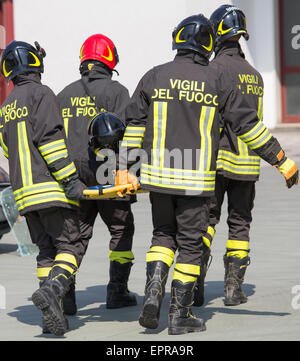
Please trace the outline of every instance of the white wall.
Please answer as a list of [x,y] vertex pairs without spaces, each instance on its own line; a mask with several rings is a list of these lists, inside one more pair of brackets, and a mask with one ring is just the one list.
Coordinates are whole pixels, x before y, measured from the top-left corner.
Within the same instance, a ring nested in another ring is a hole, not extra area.
[[14,0],[15,18],[15,39],[32,43],[37,39],[46,50],[44,83],[50,86],[55,92],[59,92],[64,86],[79,77],[79,50],[84,40],[89,36],[95,33],[103,33],[112,39],[116,44],[120,58],[120,62],[116,68],[120,74],[119,78],[114,74],[114,78],[128,87],[131,94],[134,90],[138,81],[145,72],[155,65],[171,60],[175,54],[171,48],[172,41],[171,36],[174,27],[185,17],[198,13],[202,13],[208,17],[220,5],[225,3],[237,5],[245,11],[247,18],[250,38],[248,42],[242,41],[242,46],[248,59],[262,74],[265,84],[264,111],[264,119],[267,126],[271,128],[275,126],[280,117],[278,90],[278,76],[276,68],[276,49],[274,15],[276,0],[238,0],[234,1],[206,0],[112,0],[108,1],[98,0]]

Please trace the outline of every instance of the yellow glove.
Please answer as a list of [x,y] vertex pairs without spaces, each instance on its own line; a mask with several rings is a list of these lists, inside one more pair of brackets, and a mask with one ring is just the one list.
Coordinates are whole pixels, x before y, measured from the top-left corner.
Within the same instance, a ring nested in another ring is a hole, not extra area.
[[275,165],[280,172],[285,178],[287,187],[290,188],[294,185],[298,184],[299,175],[299,171],[297,166],[295,162],[292,160],[288,158],[284,157],[279,163],[278,165]]
[[[116,173],[115,184],[116,186],[121,185],[131,184],[135,192],[136,191],[138,190],[139,181],[138,183],[138,178],[134,175],[128,172],[128,170],[118,170]],[[120,192],[117,193],[119,197],[124,197],[124,193]],[[127,191],[126,189],[125,193],[125,195]]]

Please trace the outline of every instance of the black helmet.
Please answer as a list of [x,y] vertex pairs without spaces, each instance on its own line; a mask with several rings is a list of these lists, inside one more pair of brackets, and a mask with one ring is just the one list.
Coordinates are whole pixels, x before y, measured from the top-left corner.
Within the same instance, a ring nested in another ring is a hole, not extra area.
[[214,48],[214,40],[215,38],[213,28],[211,22],[202,14],[197,15],[191,16],[183,20],[179,24],[174,30],[172,34],[173,40],[172,49],[175,50],[185,49],[192,50],[204,56],[208,60]]
[[111,149],[118,153],[119,141],[123,140],[122,139],[125,131],[125,126],[121,120],[115,115],[111,113],[107,112],[102,112],[95,116],[90,122],[88,128],[88,133],[90,137],[90,145],[97,149]]
[[35,47],[25,42],[17,41],[12,41],[4,50],[1,56],[1,72],[4,76],[7,81],[8,81],[20,74],[28,72],[36,72],[43,73],[44,69],[43,63],[43,59],[46,55],[45,50],[41,48],[39,44],[35,42]]
[[246,40],[249,40],[249,35],[246,28],[247,28],[246,16],[239,8],[233,5],[222,5],[213,12],[210,18],[213,25],[216,36],[216,42],[222,43],[229,38],[239,34],[243,35]]

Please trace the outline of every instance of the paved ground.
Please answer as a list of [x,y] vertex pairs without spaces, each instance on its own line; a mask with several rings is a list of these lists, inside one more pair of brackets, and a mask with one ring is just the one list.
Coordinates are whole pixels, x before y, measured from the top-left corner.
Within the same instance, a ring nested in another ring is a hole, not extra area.
[[[234,307],[224,307],[223,302],[223,283],[224,271],[222,259],[227,235],[225,211],[227,207],[224,203],[224,213],[221,223],[218,227],[213,246],[213,260],[206,279],[206,301],[203,307],[194,309],[195,314],[206,319],[207,332],[176,336],[167,336],[167,316],[171,276],[167,284],[167,292],[162,306],[160,326],[157,330],[147,331],[139,326],[137,319],[141,308],[145,279],[145,257],[151,237],[151,218],[147,195],[139,195],[139,201],[134,207],[136,226],[134,245],[135,263],[132,269],[129,287],[138,297],[138,306],[117,310],[106,310],[105,305],[106,286],[108,279],[108,232],[98,219],[93,237],[77,278],[77,287],[78,315],[69,318],[71,330],[63,337],[45,336],[40,332],[41,314],[33,305],[30,299],[38,284],[35,277],[35,256],[19,257],[12,233],[5,235],[0,242],[0,294],[5,292],[5,305],[0,301],[0,340],[64,340],[68,341],[87,340],[114,341],[160,341],[249,340],[300,340],[300,246],[299,242],[300,226],[300,185],[288,191],[280,174],[273,168],[263,165],[261,179],[257,186],[257,191],[251,236],[251,263],[246,274],[244,289],[249,299],[248,303]],[[300,129],[273,130],[290,157],[300,162]]]

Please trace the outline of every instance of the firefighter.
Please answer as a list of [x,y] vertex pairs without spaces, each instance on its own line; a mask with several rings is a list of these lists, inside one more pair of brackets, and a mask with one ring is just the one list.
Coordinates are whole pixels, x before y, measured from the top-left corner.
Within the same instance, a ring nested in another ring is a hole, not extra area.
[[[215,196],[211,204],[210,217],[210,225],[207,238],[207,251],[202,258],[204,271],[198,281],[194,305],[201,306],[204,301],[204,281],[209,258],[211,245],[215,232],[215,226],[220,222],[221,210],[225,194],[227,193],[228,203],[228,213],[227,222],[229,230],[224,261],[225,272],[224,289],[225,296],[224,301],[225,306],[232,306],[247,302],[247,298],[242,289],[242,285],[247,267],[250,263],[249,250],[249,234],[255,195],[255,182],[259,180],[260,168],[260,158],[255,152],[256,147],[252,145],[252,149],[233,132],[229,125],[225,124],[222,130],[217,162],[217,171]],[[245,14],[240,9],[233,5],[222,5],[213,12],[210,18],[216,35],[215,56],[213,63],[217,65],[248,100],[249,108],[256,110],[259,120],[263,121],[263,97],[264,89],[263,80],[259,72],[248,63],[239,43],[241,36],[248,40],[249,36],[247,31]]]
[[213,50],[215,36],[210,21],[201,14],[185,18],[173,31],[173,49],[178,50],[174,60],[155,67],[146,73],[140,81],[126,110],[126,119],[127,125],[121,147],[120,173],[124,175],[128,174],[128,181],[135,185],[137,181],[136,176],[131,170],[130,153],[140,147],[142,160],[140,181],[143,188],[150,191],[150,200],[152,209],[153,231],[152,244],[146,256],[146,279],[145,294],[139,322],[144,328],[158,328],[161,303],[165,293],[165,287],[169,270],[173,262],[175,252],[178,251],[171,287],[171,296],[168,319],[168,333],[172,335],[202,331],[206,328],[204,320],[194,317],[191,310],[194,298],[194,289],[200,273],[200,262],[206,247],[204,242],[209,224],[209,205],[215,189],[216,163],[222,114],[224,122],[228,122],[235,133],[251,146],[254,138],[257,153],[281,171],[290,186],[296,183],[298,178],[298,170],[294,162],[286,158],[278,142],[261,122],[257,115],[257,111],[245,107],[248,101],[217,67],[208,62]]
[[[74,82],[64,88],[58,95],[60,109],[64,122],[66,135],[71,157],[79,168],[80,177],[86,181],[89,186],[94,185],[95,176],[90,174],[89,163],[96,174],[95,165],[99,166],[95,161],[93,153],[106,145],[100,144],[91,151],[88,146],[89,142],[88,126],[92,119],[103,112],[110,112],[122,120],[124,116],[124,110],[129,100],[128,90],[119,82],[112,80],[112,75],[119,60],[117,50],[113,42],[107,37],[101,34],[95,34],[86,39],[80,50],[80,69],[81,79]],[[134,230],[134,219],[130,204],[136,200],[129,196],[121,200],[90,200],[82,201],[80,205],[80,221],[81,237],[86,249],[89,241],[92,237],[94,224],[98,213],[107,226],[111,236],[109,247],[110,266],[109,271],[109,281],[107,288],[106,307],[110,309],[137,305],[135,294],[129,292],[127,286],[133,259],[132,245]],[[92,128],[100,132],[97,136],[104,135],[109,127],[116,123],[108,124],[114,119],[108,116],[106,124],[108,128]],[[75,288],[74,283],[72,288],[74,303],[74,312],[76,312],[75,299]],[[92,124],[99,124],[105,117],[101,116]],[[118,129],[114,129],[115,133],[108,136],[115,139]]]
[[17,206],[20,214],[25,216],[33,243],[37,244],[39,251],[37,258],[37,276],[41,282],[41,287],[32,294],[33,304],[43,312],[43,321],[48,331],[56,335],[63,335],[69,326],[63,313],[62,299],[68,291],[70,280],[77,271],[83,254],[83,247],[80,239],[78,209],[79,201],[82,197],[82,190],[87,187],[79,180],[76,167],[69,157],[64,136],[63,126],[55,96],[51,89],[41,83],[41,74],[44,70],[43,59],[45,52],[36,42],[35,47],[22,41],[13,41],[4,50],[1,57],[1,71],[7,81],[12,80],[14,88],[1,107],[0,120],[1,124],[0,141],[4,155],[8,158],[10,179]]

